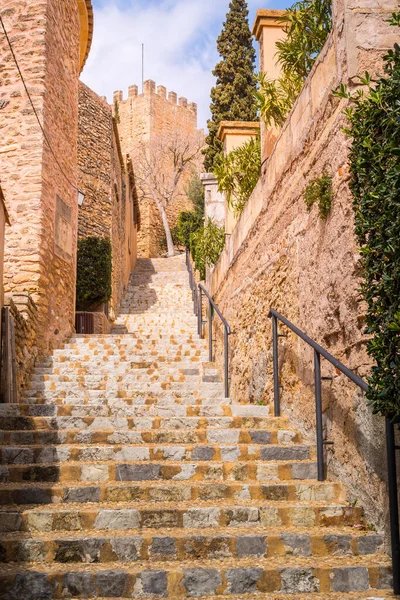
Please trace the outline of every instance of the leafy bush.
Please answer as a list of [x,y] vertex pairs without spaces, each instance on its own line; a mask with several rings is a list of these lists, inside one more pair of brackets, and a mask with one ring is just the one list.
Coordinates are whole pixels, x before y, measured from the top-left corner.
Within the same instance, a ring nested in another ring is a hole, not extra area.
[[201,279],[205,279],[206,266],[214,266],[217,262],[225,244],[225,232],[223,227],[219,227],[210,217],[204,227],[200,228],[191,235],[190,244],[190,251],[197,270],[199,271]]
[[112,252],[110,239],[96,237],[88,237],[78,241],[77,268],[76,300],[77,310],[81,310],[96,309],[100,304],[110,301],[112,290]]
[[236,215],[240,215],[244,208],[260,177],[261,159],[261,146],[259,138],[253,138],[224,157],[215,169],[215,174],[218,180],[218,190],[225,193],[229,205],[233,210]]
[[329,175],[325,174],[322,177],[313,179],[307,187],[304,194],[304,198],[307,209],[309,212],[315,203],[318,203],[320,219],[326,219],[330,211],[332,203],[333,197],[332,179]]
[[[395,421],[400,422],[400,194],[400,48],[397,44],[384,58],[385,65],[383,77],[372,78],[368,73],[359,80],[365,89],[359,89],[353,97],[342,84],[336,95],[352,102],[346,112],[351,127],[345,131],[353,139],[350,154],[351,188],[354,201],[356,239],[360,247],[362,280],[361,294],[367,305],[366,332],[372,337],[368,344],[368,352],[375,362],[368,380],[369,388],[367,395],[374,412],[391,418]],[[394,25],[400,25],[400,15],[394,14],[390,22]]]
[[201,180],[199,175],[196,171],[192,171],[192,176],[186,189],[186,193],[189,199],[193,205],[194,212],[200,216],[204,216],[204,188]]
[[199,229],[204,228],[204,217],[193,211],[183,211],[179,213],[177,224],[172,232],[174,243],[190,248],[190,243],[191,235]]
[[274,123],[278,126],[282,126],[288,113],[292,107],[302,88],[305,80],[310,72],[317,57],[324,45],[332,26],[332,11],[331,0],[299,0],[288,9],[281,20],[287,35],[285,39],[276,43],[278,61],[282,69],[282,76],[276,80],[269,80],[265,74],[258,75],[259,89],[255,96],[261,116],[269,127]]

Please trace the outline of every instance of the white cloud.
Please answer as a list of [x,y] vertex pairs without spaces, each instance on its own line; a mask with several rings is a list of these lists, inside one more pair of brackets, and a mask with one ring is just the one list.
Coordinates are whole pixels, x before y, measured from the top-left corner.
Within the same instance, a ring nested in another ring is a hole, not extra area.
[[[154,2],[135,0],[102,0],[101,4],[95,8],[95,24],[93,46],[86,66],[82,76],[84,82],[101,95],[106,95],[111,103],[113,91],[122,89],[126,98],[128,85],[141,84],[141,44],[145,43],[145,79],[154,79],[158,85],[165,85],[168,90],[176,91],[178,95],[187,97],[190,102],[197,102],[199,109],[199,127],[204,127],[209,114],[210,91],[214,81],[211,72],[218,59],[216,47],[216,38],[220,30],[228,8],[229,0],[161,0]],[[249,6],[252,11],[250,21],[259,5],[259,0],[250,0]]]

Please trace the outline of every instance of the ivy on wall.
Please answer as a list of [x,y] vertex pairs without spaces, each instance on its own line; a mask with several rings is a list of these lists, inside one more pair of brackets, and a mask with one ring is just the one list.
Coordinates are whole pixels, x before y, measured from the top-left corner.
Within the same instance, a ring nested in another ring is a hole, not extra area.
[[76,303],[77,310],[93,310],[97,308],[102,304],[110,300],[112,291],[112,255],[111,240],[93,236],[81,239],[78,243],[77,266]]
[[333,197],[332,177],[325,173],[322,177],[313,179],[307,187],[306,187],[304,195],[304,200],[308,211],[311,211],[312,206],[317,203],[318,205],[319,215],[321,219],[326,219],[331,209]]
[[[367,395],[374,413],[389,417],[400,423],[400,100],[400,48],[397,44],[384,58],[384,76],[373,78],[367,73],[359,82],[364,86],[351,96],[343,84],[335,95],[350,100],[350,105],[346,112],[350,127],[344,131],[353,139],[350,154],[350,169],[352,176],[351,190],[354,198],[355,226],[356,237],[360,248],[362,277],[361,294],[367,305],[366,332],[372,336],[368,344],[368,352],[375,362],[368,380],[369,388]],[[400,25],[400,17],[395,13],[390,22],[394,25]]]

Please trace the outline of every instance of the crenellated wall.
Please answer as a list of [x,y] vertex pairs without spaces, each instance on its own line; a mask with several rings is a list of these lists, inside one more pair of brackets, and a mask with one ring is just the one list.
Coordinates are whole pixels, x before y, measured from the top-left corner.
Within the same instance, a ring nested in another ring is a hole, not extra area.
[[[203,134],[197,130],[197,104],[188,102],[184,97],[178,98],[177,94],[161,85],[157,86],[154,81],[149,80],[144,83],[144,89],[142,94],[138,94],[138,87],[134,85],[129,87],[128,98],[124,99],[123,91],[115,91],[114,96],[114,113],[116,112],[122,151],[130,155],[132,160],[143,147],[153,149],[158,147],[161,141],[169,139],[176,134],[184,139]],[[139,195],[140,227],[138,234],[138,255],[143,257],[156,256],[167,249],[162,245],[165,235],[160,216],[153,202],[147,197]],[[169,207],[167,212],[170,226],[174,226],[180,211],[192,208],[184,192],[187,182],[187,176],[181,183],[176,198]],[[198,166],[198,171],[201,171],[202,157],[199,153]]]
[[[272,403],[272,367],[270,307],[274,307],[359,375],[365,378],[372,364],[366,352],[367,337],[364,333],[364,307],[359,302],[358,253],[354,238],[352,199],[349,188],[348,159],[349,140],[344,133],[346,101],[333,97],[332,92],[341,82],[354,87],[356,73],[381,71],[383,53],[397,41],[399,31],[385,23],[392,11],[397,10],[397,0],[387,0],[377,3],[370,0],[335,0],[333,30],[281,132],[263,169],[262,178],[245,208],[208,283],[219,306],[236,335],[231,337],[231,395],[239,401]],[[373,416],[361,392],[324,360],[321,373],[334,379],[323,383],[324,420],[327,439],[335,444],[327,447],[328,477],[340,479],[349,489],[350,497],[365,508],[367,519],[382,530],[387,520],[384,419]],[[306,439],[315,440],[315,406],[313,380],[313,351],[290,333],[287,338],[280,338],[280,374],[282,387],[282,414],[290,416],[294,425],[301,429]],[[307,212],[304,200],[304,191],[309,182],[325,173],[332,175],[334,194],[333,206],[327,220],[320,220],[317,205]],[[219,331],[218,359],[222,356],[221,335]]]

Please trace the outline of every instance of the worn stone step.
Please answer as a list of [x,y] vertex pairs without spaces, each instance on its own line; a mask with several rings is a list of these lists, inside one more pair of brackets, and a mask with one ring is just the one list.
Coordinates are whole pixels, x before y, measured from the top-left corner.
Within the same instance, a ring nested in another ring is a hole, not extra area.
[[144,534],[139,531],[127,531],[115,536],[109,533],[83,536],[78,533],[61,536],[57,533],[37,535],[28,538],[25,534],[11,534],[0,536],[0,563],[18,562],[23,563],[79,563],[84,564],[117,562],[128,563],[158,560],[174,561],[201,560],[223,560],[229,558],[264,558],[294,556],[319,557],[336,556],[356,556],[375,555],[378,561],[384,551],[384,540],[381,534],[363,532],[357,533],[338,528],[322,532],[298,529],[272,530],[267,532],[260,529],[246,533],[239,529],[220,528],[217,532],[213,530],[182,531],[172,532],[148,531]]
[[[279,432],[273,431],[265,431],[261,439],[262,444],[210,445],[166,445],[162,446],[151,444],[101,444],[97,443],[50,445],[46,446],[42,445],[28,444],[18,446],[6,445],[0,448],[0,465],[13,465],[53,463],[63,463],[69,461],[106,461],[117,460],[172,461],[184,463],[188,461],[205,461],[209,462],[222,461],[226,463],[245,461],[249,462],[260,461],[282,461],[281,467],[284,471],[286,461],[306,461],[315,456],[315,448],[307,445],[298,444],[290,445],[278,445],[271,443]],[[253,432],[253,438],[257,441],[257,435]]]
[[234,481],[242,481],[243,474],[235,469],[231,472],[228,484],[221,484],[223,473],[212,473],[217,483],[210,481],[196,483],[190,486],[180,486],[173,482],[169,485],[153,485],[143,483],[139,486],[124,482],[116,482],[112,485],[108,482],[95,483],[86,481],[80,482],[74,481],[61,484],[58,480],[50,485],[36,481],[10,484],[0,484],[0,505],[55,504],[77,502],[90,502],[125,501],[129,499],[135,501],[163,499],[166,501],[196,499],[218,499],[234,497],[238,500],[252,497],[263,498],[268,495],[292,493],[311,496],[316,495],[321,495],[317,485],[315,489],[304,488],[304,479],[316,479],[316,464],[310,461],[302,463],[287,463],[282,471],[277,463],[264,467],[258,465],[256,473],[257,480],[270,483],[294,481],[302,481],[302,485],[295,487],[291,486],[286,489],[263,485],[262,487],[252,484],[251,488],[247,484],[235,485]]
[[[190,444],[213,445],[217,444],[230,445],[244,444],[273,445],[278,441],[283,445],[290,446],[290,439],[296,444],[301,441],[298,434],[289,430],[292,437],[288,438],[286,429],[284,430],[222,429],[185,430],[181,429],[171,430],[160,429],[144,430],[125,429],[125,430],[91,428],[84,430],[77,428],[70,430],[10,430],[0,432],[0,445],[34,445],[83,444],[143,444]],[[271,450],[269,456],[270,460],[275,460],[276,451]],[[285,452],[285,460],[290,460],[290,449]],[[292,454],[292,460],[299,454]]]
[[389,561],[382,557],[356,557],[320,558],[316,564],[314,557],[286,557],[284,566],[277,558],[258,559],[244,558],[226,559],[223,563],[216,561],[203,561],[199,564],[184,560],[178,565],[172,562],[156,561],[143,567],[116,562],[105,565],[97,564],[95,568],[84,565],[72,565],[57,563],[50,565],[36,565],[34,570],[22,565],[14,566],[4,565],[0,577],[0,598],[6,600],[30,600],[62,598],[74,596],[85,599],[103,597],[142,598],[147,596],[172,598],[205,597],[212,594],[218,597],[226,594],[231,597],[256,592],[261,595],[265,593],[302,594],[318,592],[323,593],[335,592],[342,593],[383,589],[387,590],[391,582]]
[[[103,406],[119,406],[123,408],[127,405],[142,406],[149,406],[156,404],[162,407],[173,407],[177,405],[192,405],[210,407],[229,405],[233,403],[232,399],[221,397],[202,397],[189,392],[185,393],[169,391],[163,391],[159,393],[121,393],[92,391],[77,397],[70,397],[66,395],[59,396],[56,394],[49,399],[45,400],[38,396],[26,396],[22,399],[25,405],[40,405],[53,406],[57,405],[70,406],[78,406],[91,405],[96,407]],[[272,414],[271,406],[268,414]]]
[[[278,425],[279,419],[272,417],[249,417],[245,416],[223,417],[137,417],[83,417],[61,416],[59,417],[3,417],[1,424],[2,430],[63,430],[68,429],[115,430],[119,431],[128,429],[140,430],[159,429],[164,430],[193,429],[197,430],[216,429],[216,433],[228,429],[235,433],[233,443],[237,443],[241,429],[250,429],[265,430]],[[290,431],[291,441],[295,442],[301,439],[300,434],[294,431]]]
[[[370,590],[362,592],[336,593],[312,593],[311,595],[307,593],[301,593],[301,596],[293,596],[297,599],[301,597],[301,600],[385,600],[389,598],[392,600],[399,597],[393,595],[390,591],[380,589],[378,590]],[[202,596],[203,600],[226,600],[234,598],[238,600],[263,600],[290,600],[291,596],[286,593],[278,593],[268,594],[264,593],[248,594],[240,594],[240,596],[224,595]],[[97,600],[122,600],[122,598],[98,597],[97,595]],[[154,596],[150,597],[141,596],[141,600],[154,600]],[[76,597],[70,600],[78,600]]]
[[171,402],[167,404],[155,404],[137,405],[121,402],[107,403],[103,405],[73,405],[63,404],[53,405],[39,404],[35,405],[27,404],[14,405],[10,404],[0,404],[0,418],[4,417],[73,416],[133,416],[144,417],[149,416],[172,417],[195,417],[200,416],[204,417],[223,416],[248,416],[252,417],[263,416],[270,417],[271,409],[267,406],[248,406],[232,404],[212,406],[214,405],[205,406],[193,404],[181,404]]
[[[142,456],[141,462],[126,462],[129,457],[128,452],[121,452],[121,461],[75,462],[70,459],[64,463],[26,464],[11,465],[0,467],[1,483],[44,482],[86,482],[173,481],[177,483],[184,481],[206,481],[210,482],[227,481],[238,481],[250,484],[255,481],[269,481],[269,465],[262,462],[202,462],[188,463],[165,461],[159,463],[146,460],[143,453],[136,449],[133,455]],[[339,484],[327,482],[309,483],[306,490],[302,484],[289,485],[286,481],[292,475],[304,474],[315,478],[315,468],[301,464],[300,468],[293,468],[285,462],[281,470],[283,480],[280,485],[263,486],[263,491],[256,489],[243,490],[247,497],[255,497],[262,492],[265,498],[276,495],[276,499],[301,499],[307,495],[318,498],[318,494],[326,500],[337,498],[336,494],[340,488]]]
[[57,507],[38,507],[30,509],[2,508],[0,522],[0,533],[21,531],[30,532],[71,531],[106,531],[145,528],[178,528],[241,527],[245,528],[290,526],[295,527],[344,527],[362,523],[362,510],[358,507],[352,507],[340,502],[299,501],[295,502],[265,501],[234,502],[226,499],[223,506],[204,501],[201,506],[193,507],[193,502],[168,503],[144,504],[137,508],[132,508],[131,503],[118,504],[118,509],[115,504],[85,505],[81,508],[76,505],[68,510]]

